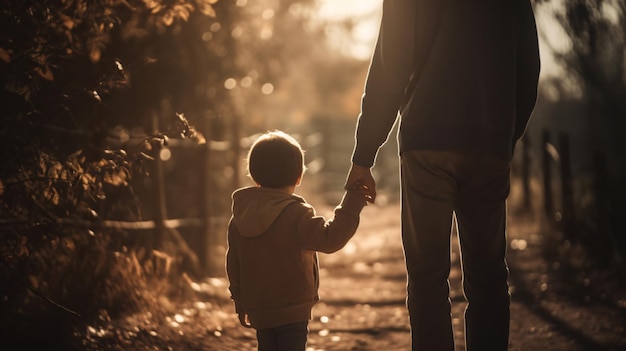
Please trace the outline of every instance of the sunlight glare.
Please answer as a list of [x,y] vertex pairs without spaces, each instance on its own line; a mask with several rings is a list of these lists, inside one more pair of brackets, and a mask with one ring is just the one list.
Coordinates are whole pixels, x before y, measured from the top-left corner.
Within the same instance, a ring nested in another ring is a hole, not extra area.
[[528,245],[527,246],[527,241],[523,239],[516,239],[512,240],[510,245],[512,249],[522,251],[526,249]]
[[200,302],[195,302],[194,305],[197,309],[199,309],[203,310],[207,308],[207,304],[204,302],[198,301]]
[[249,76],[245,76],[247,77],[242,78],[240,84],[242,87],[246,88],[251,86],[252,84],[252,78]]
[[364,262],[360,262],[360,261],[353,264],[353,268],[354,272],[364,274],[366,274],[370,272],[370,268],[369,265]]
[[239,26],[235,26],[231,32],[231,34],[232,38],[237,39],[241,38],[243,35],[243,29]]
[[268,20],[274,17],[274,10],[270,9],[267,9],[262,12],[262,18],[266,20]]
[[616,25],[618,24],[620,19],[620,15],[618,11],[620,4],[616,3],[618,2],[614,0],[607,3],[608,2],[603,2],[601,6],[601,10],[603,15],[611,24]]
[[229,78],[224,81],[224,86],[227,90],[231,90],[235,88],[237,84],[236,80],[233,78]]
[[261,90],[263,94],[268,95],[272,94],[274,88],[273,84],[269,83],[264,83],[261,89]]
[[219,22],[215,22],[211,24],[210,29],[212,32],[216,32],[220,30],[221,28],[221,24]]
[[159,156],[162,161],[168,161],[172,156],[171,150],[167,148],[160,149]]
[[353,255],[356,253],[357,249],[356,244],[355,244],[352,242],[348,242],[345,246],[343,250],[343,252],[347,255]]
[[[344,0],[340,1],[330,0],[318,0],[318,5],[317,17],[326,27],[324,31],[328,34],[331,45],[353,57],[363,60],[367,60],[371,55],[378,32],[382,10],[382,0]],[[336,24],[342,21],[351,21],[353,26],[347,37],[345,33],[341,33],[342,26]]]
[[270,39],[273,35],[273,27],[269,24],[264,24],[261,29],[259,35],[262,40],[266,40]]
[[543,2],[534,6],[536,22],[539,35],[539,39],[541,66],[541,78],[558,77],[568,77],[563,68],[554,56],[566,52],[572,48],[572,43],[568,35],[555,17],[555,14],[563,15],[563,7],[564,0],[557,1]]
[[365,15],[376,9],[381,7],[382,3],[382,0],[344,0],[340,1],[332,0],[318,0],[319,8],[319,15],[324,18],[335,19],[357,18]]

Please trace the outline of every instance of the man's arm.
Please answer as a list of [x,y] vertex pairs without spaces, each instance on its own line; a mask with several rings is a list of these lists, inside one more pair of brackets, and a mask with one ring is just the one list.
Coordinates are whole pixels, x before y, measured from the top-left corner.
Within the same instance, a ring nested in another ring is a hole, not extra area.
[[378,38],[369,69],[361,104],[361,111],[357,124],[355,146],[352,158],[352,166],[347,177],[345,188],[347,189],[357,183],[362,184],[368,201],[374,203],[376,196],[376,184],[370,169],[374,164],[379,149],[387,140],[390,132],[397,118],[399,108],[405,98],[405,91],[414,68],[415,62],[415,15],[414,2],[409,0],[386,0],[383,4],[383,14]]
[[383,4],[383,15],[379,35],[370,65],[361,104],[361,112],[358,119],[355,148],[352,158],[352,163],[367,168],[372,166],[379,148],[385,143],[396,119],[399,108],[405,97],[405,91],[410,77],[414,69],[414,54],[415,40],[414,21],[415,13],[413,0],[386,0]]

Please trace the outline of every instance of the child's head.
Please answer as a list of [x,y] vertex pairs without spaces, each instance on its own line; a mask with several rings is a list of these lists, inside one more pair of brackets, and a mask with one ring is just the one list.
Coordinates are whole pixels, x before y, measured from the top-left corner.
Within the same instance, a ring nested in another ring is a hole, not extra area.
[[253,144],[248,155],[248,171],[250,176],[254,182],[263,187],[280,189],[285,187],[298,185],[305,169],[304,162],[304,153],[300,145],[294,138],[283,132],[279,131],[272,131],[264,134],[257,139]]

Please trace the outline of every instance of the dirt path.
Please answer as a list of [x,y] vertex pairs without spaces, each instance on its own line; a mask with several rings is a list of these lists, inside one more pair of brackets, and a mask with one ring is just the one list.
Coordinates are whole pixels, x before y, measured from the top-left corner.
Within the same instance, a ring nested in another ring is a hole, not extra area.
[[[340,252],[332,255],[320,255],[321,269],[321,303],[314,308],[314,320],[310,323],[309,351],[356,350],[409,351],[409,333],[407,312],[404,306],[405,292],[405,272],[399,234],[399,209],[395,207],[382,207],[370,206],[363,211],[361,227],[355,238]],[[626,350],[626,288],[603,272],[565,270],[564,265],[544,259],[542,248],[545,242],[537,229],[512,219],[509,231],[509,262],[511,271],[512,311],[510,350],[575,351]],[[255,333],[239,326],[227,294],[225,280],[214,278],[192,284],[193,291],[185,303],[175,304],[164,299],[161,303],[172,313],[160,317],[145,313],[133,316],[102,329],[95,328],[88,332],[87,349],[128,350],[256,350]],[[465,302],[461,289],[461,278],[456,240],[453,236],[453,269],[451,273],[451,293],[457,350],[464,350],[462,317]]]

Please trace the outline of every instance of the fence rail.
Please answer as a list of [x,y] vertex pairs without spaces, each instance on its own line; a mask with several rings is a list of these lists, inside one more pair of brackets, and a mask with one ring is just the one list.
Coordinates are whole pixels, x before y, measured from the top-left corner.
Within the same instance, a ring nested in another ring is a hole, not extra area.
[[[67,218],[59,218],[52,221],[56,224],[62,226],[72,226],[88,228],[95,227],[131,230],[146,230],[156,228],[156,222],[152,220],[136,221],[125,221],[109,220],[95,221]],[[175,229],[185,227],[199,227],[203,226],[204,221],[198,218],[183,218],[181,219],[167,219],[163,221],[164,227],[170,229]],[[5,225],[19,224],[32,222],[32,220],[24,218],[12,219],[0,219],[0,226]]]

